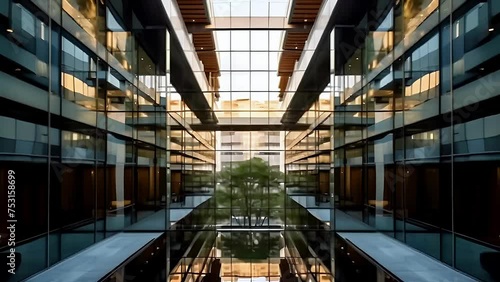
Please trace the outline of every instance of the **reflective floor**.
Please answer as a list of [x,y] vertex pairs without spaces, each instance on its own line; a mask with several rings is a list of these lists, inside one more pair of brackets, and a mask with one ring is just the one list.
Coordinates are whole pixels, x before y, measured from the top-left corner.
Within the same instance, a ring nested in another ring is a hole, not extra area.
[[[289,239],[284,235],[285,231],[224,231],[219,233],[212,239],[213,244],[209,251],[203,246],[197,256],[192,258],[187,256],[180,260],[170,276],[170,281],[186,281],[191,282],[198,281],[209,272],[209,264],[217,258],[221,264],[220,275],[221,281],[232,282],[263,281],[279,281],[281,276],[280,267],[280,260],[287,258],[290,263],[291,272],[297,277],[302,276],[303,281],[332,281],[330,271],[316,259],[304,260],[298,257],[299,252],[292,242],[286,243]],[[199,255],[208,252],[208,257],[204,258]]]

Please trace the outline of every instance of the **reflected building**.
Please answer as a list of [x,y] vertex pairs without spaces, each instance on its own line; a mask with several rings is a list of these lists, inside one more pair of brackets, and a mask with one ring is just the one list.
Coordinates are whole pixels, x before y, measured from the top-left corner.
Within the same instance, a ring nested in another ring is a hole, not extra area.
[[305,281],[500,281],[500,246],[500,49],[500,2],[496,0],[141,0],[2,0],[0,6],[0,244],[2,281],[160,281],[187,282]]

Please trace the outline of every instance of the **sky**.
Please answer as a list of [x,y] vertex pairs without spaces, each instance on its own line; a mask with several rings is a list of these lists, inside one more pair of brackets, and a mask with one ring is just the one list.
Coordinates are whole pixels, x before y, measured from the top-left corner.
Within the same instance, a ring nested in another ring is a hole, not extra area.
[[[215,31],[215,36],[221,73],[220,86],[221,101],[250,99],[258,101],[278,100],[279,90],[279,79],[277,72],[282,40],[284,32],[280,30],[232,30]],[[289,0],[212,0],[212,17],[286,17],[288,12]]]

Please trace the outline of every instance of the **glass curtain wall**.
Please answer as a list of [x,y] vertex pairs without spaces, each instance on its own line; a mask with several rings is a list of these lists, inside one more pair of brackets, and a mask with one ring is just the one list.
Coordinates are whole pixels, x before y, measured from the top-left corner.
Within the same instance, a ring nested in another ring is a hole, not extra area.
[[[220,96],[212,105],[222,131],[209,132],[201,130],[192,130],[204,137],[215,149],[215,165],[203,161],[196,169],[200,158],[187,157],[188,145],[172,140],[172,174],[172,196],[175,182],[179,182],[178,189],[184,194],[191,189],[189,183],[214,181],[214,200],[207,202],[204,213],[207,218],[215,215],[213,223],[217,231],[207,261],[198,261],[189,253],[180,259],[170,279],[196,279],[209,273],[208,265],[214,259],[221,259],[221,278],[230,282],[240,279],[262,279],[268,281],[279,281],[279,260],[286,257],[285,219],[284,167],[285,149],[283,141],[286,133],[280,130],[272,131],[261,129],[279,125],[283,113],[279,99],[279,90],[278,64],[284,30],[265,30],[270,23],[270,17],[284,21],[288,7],[288,1],[213,1],[212,11],[215,23],[229,28],[214,30],[217,46],[216,51],[220,67],[219,87],[218,92]],[[190,113],[187,108],[183,108],[181,100],[172,95],[172,99],[179,101],[177,111],[181,111],[188,124],[194,129],[203,127],[198,119],[189,120]],[[171,127],[171,138],[186,141],[193,134]],[[206,146],[192,149],[200,155],[206,150]],[[248,27],[256,25],[260,29],[231,29],[242,26]],[[174,166],[178,171],[178,176],[174,180]],[[172,107],[171,117],[176,116]],[[190,223],[185,229],[192,228]],[[174,153],[174,146],[179,151]],[[203,192],[199,188],[194,191]]]
[[286,229],[285,236],[287,244],[287,256],[294,267],[295,271],[303,281],[313,280],[318,281],[332,281],[335,271],[331,254],[333,233],[331,227],[333,218],[332,208],[335,200],[330,196],[331,183],[330,169],[332,146],[331,126],[333,122],[332,107],[332,95],[329,85],[309,110],[304,113],[299,122],[309,125],[308,130],[298,131],[287,131],[285,138],[285,160],[286,174],[285,178],[286,194]]
[[[167,181],[167,144],[166,91],[168,66],[157,57],[151,57],[137,38],[142,31],[123,24],[132,20],[120,18],[123,7],[114,7],[110,1],[40,1],[7,1],[0,3],[0,54],[2,63],[0,67],[0,112],[1,204],[2,210],[7,210],[7,195],[15,194],[16,242],[16,275],[8,275],[7,271],[2,271],[2,281],[19,281],[64,259],[96,242],[121,231],[165,230],[166,202],[161,200],[166,195]],[[9,250],[6,226],[2,224],[0,244],[0,253]],[[10,186],[7,185],[9,172],[16,177]],[[161,38],[168,39],[168,30],[160,30]],[[7,214],[2,212],[0,219],[6,222]]]
[[[194,113],[185,104],[182,100],[180,95],[172,88],[167,96],[169,125],[167,138],[168,146],[170,176],[169,185],[169,191],[167,194],[167,200],[170,204],[171,215],[169,224],[173,224],[179,220],[179,216],[187,214],[194,208],[205,217],[207,225],[213,226],[214,221],[213,199],[215,183],[215,135],[213,131],[197,131],[193,130],[190,124],[199,124],[199,121]],[[186,229],[204,229],[205,225],[201,225],[178,222],[173,228],[181,233]]]
[[[497,121],[499,113],[493,105],[498,103],[498,50],[488,48],[497,44],[500,7],[497,1],[423,1],[409,0],[396,2],[379,0],[374,2],[372,9],[356,27],[335,27],[331,34],[332,50],[332,86],[334,99],[333,149],[333,181],[336,204],[336,231],[356,231],[377,230],[395,238],[483,281],[495,281],[499,279],[498,272],[492,266],[498,259],[500,248],[498,225],[499,158]],[[363,221],[364,225],[344,224]]]
[[[283,167],[284,149],[282,141],[284,133],[280,131],[269,131],[258,128],[278,125],[284,112],[280,111],[278,65],[283,30],[218,30],[214,32],[217,42],[217,55],[220,61],[220,97],[214,107],[221,126],[230,125],[235,130],[217,131],[216,160],[216,197],[217,219],[216,223],[218,235],[215,245],[216,255],[222,260],[221,278],[232,282],[243,278],[262,279],[269,281],[279,281],[279,260],[283,255],[285,244],[282,236],[284,210]],[[214,4],[214,14],[222,16],[228,12],[234,27],[246,20],[245,26],[250,26],[252,20],[259,16],[266,20],[269,16],[286,11],[286,1],[226,3],[217,0]]]

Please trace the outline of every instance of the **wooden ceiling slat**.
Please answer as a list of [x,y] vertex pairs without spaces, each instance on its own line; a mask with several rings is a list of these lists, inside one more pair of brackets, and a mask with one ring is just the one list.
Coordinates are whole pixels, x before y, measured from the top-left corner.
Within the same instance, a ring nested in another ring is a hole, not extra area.
[[291,0],[294,1],[293,6],[293,10],[290,14],[289,22],[294,23],[313,22],[316,18],[320,8],[323,1],[321,0]]
[[201,9],[203,10],[204,8],[204,4],[179,4],[179,8],[182,9]]
[[[212,73],[212,75],[219,76],[220,72],[217,55],[215,51],[215,42],[214,35],[212,31],[204,31],[200,32],[192,32],[193,43],[197,52],[198,57],[204,65],[204,69],[208,78],[208,73]],[[215,80],[212,82],[215,83]]]
[[285,34],[285,38],[282,49],[287,50],[295,50],[302,51],[309,34],[309,32],[290,32],[290,31]]
[[[283,48],[279,63],[278,75],[281,75],[279,87],[281,91],[281,97],[284,92],[296,62],[300,57],[310,32],[290,32],[286,32]],[[198,54],[199,59],[201,60],[207,73],[211,72],[216,76],[220,75],[217,54],[215,51],[215,42],[213,32],[196,32],[192,33],[194,46]],[[312,24],[317,16],[323,0],[292,0],[294,9],[290,14],[289,23],[301,23],[308,22],[308,24]],[[210,23],[210,20],[207,16],[205,0],[177,0],[182,15],[185,22],[190,24],[195,22],[202,24]]]
[[211,22],[207,15],[206,5],[205,0],[177,0],[177,3],[184,21],[187,22],[195,22],[207,24]]
[[[279,89],[280,87],[280,98],[282,98],[287,86],[289,79],[293,72],[297,60],[299,60],[310,32],[295,32],[287,31],[284,40],[282,48],[283,49],[278,66],[278,74],[280,77]],[[307,24],[313,24],[316,18],[323,1],[324,0],[290,0],[295,2],[292,4],[293,9],[290,14],[289,23],[296,24],[303,24],[307,22]]]

